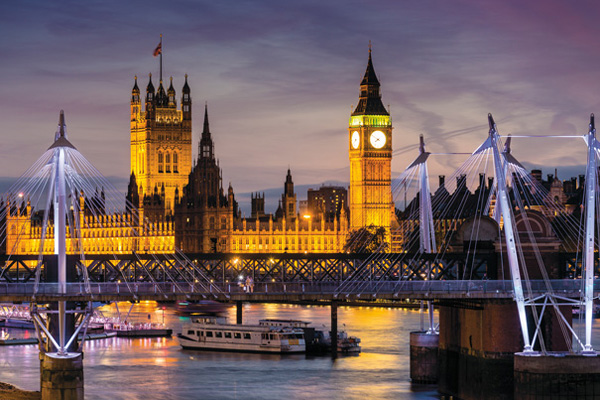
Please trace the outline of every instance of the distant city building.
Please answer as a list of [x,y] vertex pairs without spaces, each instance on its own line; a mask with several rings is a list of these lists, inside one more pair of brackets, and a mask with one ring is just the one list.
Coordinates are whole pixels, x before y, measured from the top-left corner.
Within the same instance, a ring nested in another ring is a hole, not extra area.
[[339,216],[343,207],[347,207],[347,191],[344,187],[338,186],[323,186],[318,189],[308,189],[307,196],[307,213],[314,216],[323,215],[327,221],[332,221],[337,218],[339,218]]

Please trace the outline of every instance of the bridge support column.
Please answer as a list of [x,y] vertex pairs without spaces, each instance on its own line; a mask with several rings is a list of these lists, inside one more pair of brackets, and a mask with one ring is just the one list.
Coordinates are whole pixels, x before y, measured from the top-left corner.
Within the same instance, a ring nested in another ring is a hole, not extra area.
[[439,309],[439,383],[438,389],[442,394],[454,396],[464,400],[486,399],[491,400],[499,400],[510,399],[513,394],[513,354],[522,350],[521,334],[516,304],[511,300],[499,301],[441,302]]
[[424,384],[430,384],[437,383],[438,379],[438,359],[439,335],[425,332],[426,331],[410,332],[410,378],[413,383]]
[[242,301],[238,300],[237,302],[236,300],[236,323],[238,324],[242,324],[243,322],[243,305]]
[[[515,380],[520,379],[515,371],[517,364],[515,355],[524,349],[519,324],[519,315],[515,302],[508,299],[498,300],[442,301],[439,310],[440,331],[439,340],[439,390],[442,394],[455,396],[464,400],[484,399],[489,400],[501,400],[513,398],[516,388]],[[563,336],[558,319],[555,315],[548,314],[541,320],[541,329],[544,333],[545,343],[547,351],[561,352],[566,351],[568,347]],[[539,357],[531,356],[524,361],[534,362]],[[521,379],[537,379],[537,375],[525,376]],[[533,318],[529,318],[529,323],[534,324]],[[547,371],[550,378],[552,369]],[[519,397],[524,400],[530,397]]]
[[63,356],[56,353],[40,353],[40,380],[41,396],[42,400],[84,400],[84,394],[83,357],[83,353],[67,353]]
[[555,398],[567,398],[571,399],[580,398],[600,398],[600,356],[571,355],[563,353],[550,353],[546,355],[528,356],[522,353],[516,353],[514,357],[514,400],[533,400]]
[[337,327],[338,315],[338,308],[337,310],[338,305],[336,301],[332,301],[330,306],[331,312],[331,354],[333,358],[337,358],[338,340],[338,331]]

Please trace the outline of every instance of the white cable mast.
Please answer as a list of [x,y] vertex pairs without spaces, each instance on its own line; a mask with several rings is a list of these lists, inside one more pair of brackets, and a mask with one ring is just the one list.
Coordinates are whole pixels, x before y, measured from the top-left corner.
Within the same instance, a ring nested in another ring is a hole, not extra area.
[[488,114],[488,120],[490,129],[489,134],[489,138],[494,158],[494,165],[496,177],[497,191],[497,199],[496,206],[499,210],[499,215],[503,220],[503,227],[507,249],[507,253],[513,284],[515,300],[517,304],[518,313],[524,342],[524,353],[534,353],[530,340],[525,307],[525,301],[518,260],[515,238],[513,230],[513,218],[512,209],[509,203],[506,186],[506,179],[505,168],[500,155],[499,148],[500,140],[496,125],[491,114]]
[[589,131],[586,136],[588,148],[588,159],[586,173],[586,183],[584,207],[585,209],[585,231],[584,254],[584,264],[585,268],[584,273],[585,291],[584,295],[585,307],[585,342],[584,353],[595,353],[591,344],[592,323],[593,319],[594,279],[594,240],[596,197],[596,155],[597,145],[595,133],[594,113],[590,117]]

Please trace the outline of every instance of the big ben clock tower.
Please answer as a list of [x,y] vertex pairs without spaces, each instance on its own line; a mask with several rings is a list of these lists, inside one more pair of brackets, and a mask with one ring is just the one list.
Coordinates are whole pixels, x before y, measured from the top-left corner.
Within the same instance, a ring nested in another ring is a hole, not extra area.
[[391,117],[381,101],[380,85],[373,67],[370,48],[367,68],[363,79],[360,85],[360,93],[358,105],[350,117],[349,126],[350,193],[349,205],[350,209],[350,229],[354,230],[369,226],[384,227],[389,241],[392,216],[394,210],[391,189],[392,127]]

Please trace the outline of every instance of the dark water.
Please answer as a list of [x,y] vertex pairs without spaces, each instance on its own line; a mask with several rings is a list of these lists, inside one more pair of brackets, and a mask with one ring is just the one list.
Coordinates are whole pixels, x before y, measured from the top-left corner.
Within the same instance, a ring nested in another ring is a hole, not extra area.
[[[350,335],[361,337],[363,352],[358,356],[344,356],[333,360],[329,357],[309,357],[302,355],[275,355],[243,354],[182,350],[174,339],[126,339],[116,338],[86,342],[84,365],[86,399],[434,399],[438,397],[434,386],[411,387],[409,380],[409,332],[420,329],[421,317],[418,310],[382,308],[356,308],[339,307],[338,312],[339,329],[346,329]],[[37,346],[0,347],[0,381],[10,383],[29,390],[39,390],[39,364]],[[244,309],[244,323],[257,323],[260,318],[300,319],[313,322],[311,326],[329,328],[330,312],[328,307],[245,304]],[[136,307],[136,312],[130,320],[147,320],[149,314],[153,321],[161,322],[163,317],[162,305],[147,301]],[[165,322],[178,333],[188,318],[177,316],[168,305],[164,313]],[[228,309],[229,321],[235,321],[235,307]],[[12,336],[21,336],[25,333],[12,330]],[[103,307],[108,314],[115,308]],[[128,307],[122,303],[121,312]]]
[[[383,308],[339,307],[338,312],[339,328],[361,338],[363,351],[359,356],[345,356],[333,360],[329,357],[316,357],[226,353],[182,350],[174,339],[126,339],[116,338],[86,342],[85,349],[85,387],[86,399],[346,399],[439,399],[435,386],[412,386],[409,381],[409,332],[421,329],[422,317],[418,310]],[[0,381],[10,383],[29,390],[39,390],[39,368],[37,346],[0,347]],[[245,304],[244,309],[244,323],[256,323],[263,318],[301,319],[312,322],[312,326],[329,328],[330,312],[329,307]],[[130,320],[148,321],[148,314],[154,322],[161,322],[164,316],[165,322],[177,332],[190,319],[177,316],[168,305],[163,312],[162,306],[151,301],[138,304]],[[600,329],[594,327],[594,347],[598,348]],[[12,337],[32,335],[26,331],[12,330]],[[235,307],[228,309],[229,321],[235,321]],[[108,314],[114,312],[114,307],[105,306],[103,310]],[[120,310],[127,312],[128,306],[123,302]]]

